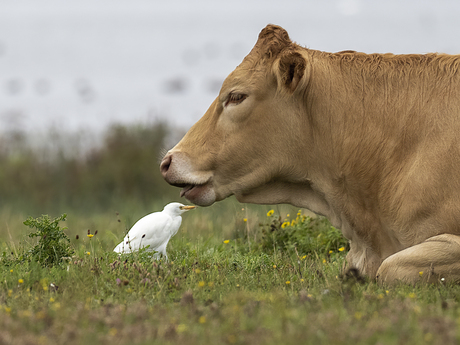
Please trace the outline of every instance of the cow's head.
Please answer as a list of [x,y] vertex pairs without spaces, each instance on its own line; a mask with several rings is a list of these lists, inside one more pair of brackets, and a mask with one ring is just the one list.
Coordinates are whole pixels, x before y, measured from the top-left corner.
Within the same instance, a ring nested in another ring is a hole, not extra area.
[[279,26],[269,25],[261,31],[255,46],[242,62],[225,80],[218,96],[201,119],[193,126],[179,143],[165,155],[161,163],[161,172],[168,183],[182,188],[181,195],[196,204],[204,206],[210,205],[233,194],[242,202],[267,203],[289,202],[285,189],[296,188],[297,179],[302,175],[298,162],[305,147],[306,124],[304,99],[309,77],[310,65],[304,55],[305,50],[291,41],[286,31]]

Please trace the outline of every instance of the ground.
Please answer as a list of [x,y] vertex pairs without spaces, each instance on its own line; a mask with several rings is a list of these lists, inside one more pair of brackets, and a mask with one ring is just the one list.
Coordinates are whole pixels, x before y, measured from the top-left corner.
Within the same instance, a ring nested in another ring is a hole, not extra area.
[[[334,230],[326,221],[308,224],[323,231],[302,244],[298,238],[290,246],[282,247],[279,242],[266,238],[283,229],[289,234],[310,219],[290,208],[261,209],[250,206],[228,203],[221,207],[201,209],[184,214],[183,226],[168,246],[169,262],[154,261],[145,253],[120,257],[111,251],[129,225],[142,215],[112,213],[84,216],[68,212],[65,231],[71,239],[70,245],[75,251],[72,257],[53,267],[44,267],[33,261],[17,260],[37,242],[25,236],[32,231],[21,223],[27,216],[8,211],[1,213],[2,224],[0,245],[3,253],[0,262],[0,344],[241,344],[453,344],[459,341],[460,307],[460,287],[455,285],[384,286],[342,272],[347,249],[338,242],[332,245]],[[308,245],[317,247],[308,252]]]

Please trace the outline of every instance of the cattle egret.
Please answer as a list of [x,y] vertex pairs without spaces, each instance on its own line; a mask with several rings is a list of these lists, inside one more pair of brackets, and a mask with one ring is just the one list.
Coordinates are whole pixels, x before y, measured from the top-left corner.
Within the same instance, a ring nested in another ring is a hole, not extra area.
[[181,214],[196,207],[197,206],[186,206],[180,203],[170,203],[164,207],[163,211],[152,213],[142,218],[134,224],[125,237],[122,242],[115,247],[114,251],[121,254],[131,253],[148,246],[147,251],[157,251],[157,256],[162,253],[167,260],[166,248],[169,241],[178,231],[182,221]]

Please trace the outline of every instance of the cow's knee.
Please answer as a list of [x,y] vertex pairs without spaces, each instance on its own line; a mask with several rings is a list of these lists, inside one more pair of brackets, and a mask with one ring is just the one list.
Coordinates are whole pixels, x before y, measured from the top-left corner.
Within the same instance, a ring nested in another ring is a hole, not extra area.
[[377,272],[377,280],[381,282],[390,284],[398,282],[398,281],[408,283],[426,282],[433,283],[442,281],[446,282],[453,281],[460,281],[460,237],[455,235],[443,234],[444,235],[434,236],[419,244],[405,249],[390,256],[383,261]]
[[376,275],[377,281],[387,284],[393,284],[399,282],[409,283],[413,283],[420,282],[422,279],[424,273],[426,278],[426,273],[420,269],[417,265],[413,265],[408,262],[406,256],[405,258],[405,253],[398,252],[385,259],[380,266],[378,270]]

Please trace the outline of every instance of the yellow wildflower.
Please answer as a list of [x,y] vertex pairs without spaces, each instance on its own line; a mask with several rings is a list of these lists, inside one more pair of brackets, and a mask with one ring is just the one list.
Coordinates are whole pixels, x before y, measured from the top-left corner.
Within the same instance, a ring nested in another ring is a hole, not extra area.
[[51,301],[51,303],[55,301],[53,297],[52,296],[49,300],[50,303]]
[[199,319],[199,323],[202,324],[206,323],[206,317],[205,316],[201,316]]
[[302,258],[302,260],[306,259],[307,255],[303,255],[305,256],[302,256],[301,260]]
[[223,243],[225,244],[227,244],[231,241],[227,240],[224,240]]
[[25,310],[21,312],[20,316],[25,317],[26,317],[26,318],[31,316],[31,312],[29,310]]
[[345,247],[340,247],[338,250],[341,252],[345,250]]
[[324,259],[322,260],[323,264],[326,263],[326,259]]
[[267,212],[267,216],[269,217],[273,215],[274,214],[274,210],[270,210]]
[[198,284],[199,287],[204,287],[205,286],[205,282],[204,281],[200,281]]
[[247,222],[247,218],[243,218],[243,221],[246,222]]
[[87,237],[91,239],[94,235],[92,234],[87,234]]
[[287,214],[286,217],[290,217],[290,214]]
[[285,227],[290,225],[290,223],[286,221],[282,223],[281,227],[284,229]]
[[277,266],[276,265],[272,265],[274,266],[272,267],[276,269]]
[[13,273],[13,269],[10,269],[10,273]]
[[334,252],[331,250],[329,250],[329,254],[332,254]]
[[23,279],[19,279],[18,282],[19,284],[23,284],[24,282],[24,280]]
[[433,337],[432,333],[426,333],[424,336],[425,343],[426,342],[428,343],[432,341]]
[[423,271],[420,271],[419,274],[421,278],[423,274]]
[[290,281],[286,281],[286,285],[289,285],[291,282]]
[[87,256],[88,255],[92,254],[90,252],[86,252]]
[[179,324],[176,329],[178,333],[182,333],[186,331],[188,327],[187,326],[186,324]]

